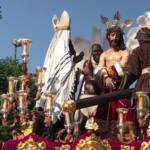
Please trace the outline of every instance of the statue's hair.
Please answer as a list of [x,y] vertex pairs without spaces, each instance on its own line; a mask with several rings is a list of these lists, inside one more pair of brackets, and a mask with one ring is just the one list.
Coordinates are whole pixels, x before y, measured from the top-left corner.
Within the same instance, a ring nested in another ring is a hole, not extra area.
[[109,40],[107,41],[111,41],[109,39],[109,35],[113,32],[119,33],[120,37],[119,42],[119,47],[121,50],[125,50],[126,49],[123,36],[124,34],[123,30],[118,26],[113,26],[115,27],[108,28],[106,34],[106,38]]

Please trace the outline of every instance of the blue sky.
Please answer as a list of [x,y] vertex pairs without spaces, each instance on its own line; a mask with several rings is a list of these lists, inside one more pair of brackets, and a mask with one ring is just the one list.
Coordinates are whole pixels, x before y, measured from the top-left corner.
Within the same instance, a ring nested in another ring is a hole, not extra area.
[[[53,35],[53,31],[51,21],[51,17],[56,13],[59,17],[63,10],[67,10],[70,14],[72,22],[71,25],[71,34],[72,38],[79,36],[89,39],[91,38],[91,30],[93,26],[100,28],[104,32],[104,28],[100,21],[100,15],[106,16],[112,19],[113,14],[118,10],[120,11],[122,17],[122,21],[129,18],[133,20],[136,24],[136,17],[143,14],[150,9],[150,4],[149,0],[0,0],[0,2],[3,18],[0,22],[0,58],[4,58],[7,56],[14,56],[14,48],[12,44],[13,39],[24,38],[28,38],[32,40],[32,43],[30,49],[29,71],[33,72],[37,66],[42,66],[44,61],[45,55],[50,42]],[[17,58],[21,58],[20,55],[21,51],[22,50],[18,49]]]

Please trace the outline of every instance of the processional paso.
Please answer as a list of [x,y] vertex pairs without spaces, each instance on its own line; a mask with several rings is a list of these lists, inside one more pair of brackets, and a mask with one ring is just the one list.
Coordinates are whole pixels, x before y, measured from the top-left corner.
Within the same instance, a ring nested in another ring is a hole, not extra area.
[[[64,144],[70,144],[77,139],[78,136],[87,133],[94,133],[98,131],[100,136],[101,133],[114,137],[124,144],[131,142],[136,139],[144,140],[146,137],[150,136],[150,116],[145,105],[149,100],[146,100],[150,93],[149,88],[150,84],[148,85],[145,80],[149,81],[150,77],[149,64],[150,60],[148,57],[150,52],[148,48],[150,40],[150,29],[147,27],[138,28],[136,38],[139,43],[138,47],[130,54],[125,48],[123,36],[123,30],[131,25],[131,21],[127,20],[119,26],[120,16],[119,12],[116,12],[114,16],[114,21],[112,24],[107,17],[101,17],[102,21],[106,26],[107,33],[106,36],[110,45],[109,49],[101,53],[102,49],[100,45],[96,44],[92,46],[92,50],[89,56],[89,60],[86,60],[83,66],[83,70],[77,69],[76,65],[79,61],[73,47],[70,35],[70,17],[68,12],[64,11],[59,20],[55,15],[52,20],[54,31],[54,35],[47,51],[43,67],[37,67],[35,73],[32,74],[28,72],[29,51],[29,47],[31,43],[31,39],[19,39],[14,41],[16,45],[22,46],[22,75],[18,77],[8,77],[8,93],[2,95],[3,102],[2,107],[3,118],[6,119],[10,113],[12,103],[17,100],[18,109],[21,123],[23,129],[25,124],[29,126],[35,126],[35,124],[31,124],[27,121],[28,107],[30,102],[28,98],[30,93],[29,80],[34,79],[37,90],[35,109],[35,120],[41,119],[43,123],[46,122],[47,128],[45,135],[42,137],[46,137],[50,134],[50,140],[57,142],[61,142]],[[124,88],[128,88],[135,79],[138,79],[136,89],[122,89]],[[91,148],[93,147],[88,144],[88,140],[84,140],[85,146],[78,142],[76,149],[85,148],[86,143]],[[108,129],[104,131],[98,123],[99,122],[104,121],[106,127],[108,124]],[[131,97],[136,97],[136,103],[135,108],[131,107]],[[95,147],[101,146],[106,148],[99,138]],[[91,140],[89,137],[90,142],[95,142],[96,134],[93,134]],[[134,128],[136,128],[134,121],[136,119],[138,132],[136,134]],[[26,127],[25,129],[29,129],[27,135],[33,131],[33,130]],[[60,123],[64,124],[60,128],[56,129]],[[145,19],[149,14],[144,15]],[[143,80],[145,85],[141,85]],[[114,128],[110,127],[115,124]],[[139,18],[139,22],[143,19]],[[130,45],[130,41],[128,41],[128,45]],[[133,62],[135,66],[131,66]],[[102,107],[104,108],[104,112],[102,111]],[[99,90],[97,95],[97,88]],[[133,116],[137,116],[134,119]],[[24,137],[26,134],[24,131]],[[132,111],[133,108],[134,114]]]

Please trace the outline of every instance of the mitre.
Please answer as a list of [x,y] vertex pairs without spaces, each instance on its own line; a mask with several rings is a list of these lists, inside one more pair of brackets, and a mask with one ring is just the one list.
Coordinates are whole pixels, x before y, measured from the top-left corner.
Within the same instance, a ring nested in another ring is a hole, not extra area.
[[61,15],[60,20],[58,19],[56,15],[55,14],[52,18],[52,21],[53,27],[55,31],[62,30],[66,30],[70,29],[70,24],[71,20],[68,12],[64,10]]

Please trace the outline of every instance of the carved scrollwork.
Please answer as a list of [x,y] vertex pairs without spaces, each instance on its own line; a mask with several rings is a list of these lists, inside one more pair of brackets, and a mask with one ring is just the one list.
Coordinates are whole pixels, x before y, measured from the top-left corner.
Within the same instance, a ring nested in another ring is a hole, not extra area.
[[148,141],[144,141],[142,142],[140,150],[149,150],[150,148],[150,140]]
[[59,150],[69,150],[70,149],[70,145],[62,145]]
[[75,150],[108,150],[106,146],[102,143],[101,139],[95,136],[96,135],[92,135],[85,138],[86,139],[81,139],[77,145]]
[[71,113],[75,112],[76,108],[76,104],[74,100],[64,100],[63,109],[66,113],[67,112]]
[[41,141],[43,142],[37,142],[31,137],[30,137],[24,142],[20,142],[17,147],[17,150],[30,150],[28,149],[33,150],[46,150],[46,146],[45,142]]
[[104,139],[103,141],[102,139],[102,143],[107,149],[108,150],[112,150],[111,146],[108,141]]
[[120,150],[135,150],[135,147],[134,146],[126,145],[121,145],[121,146]]

